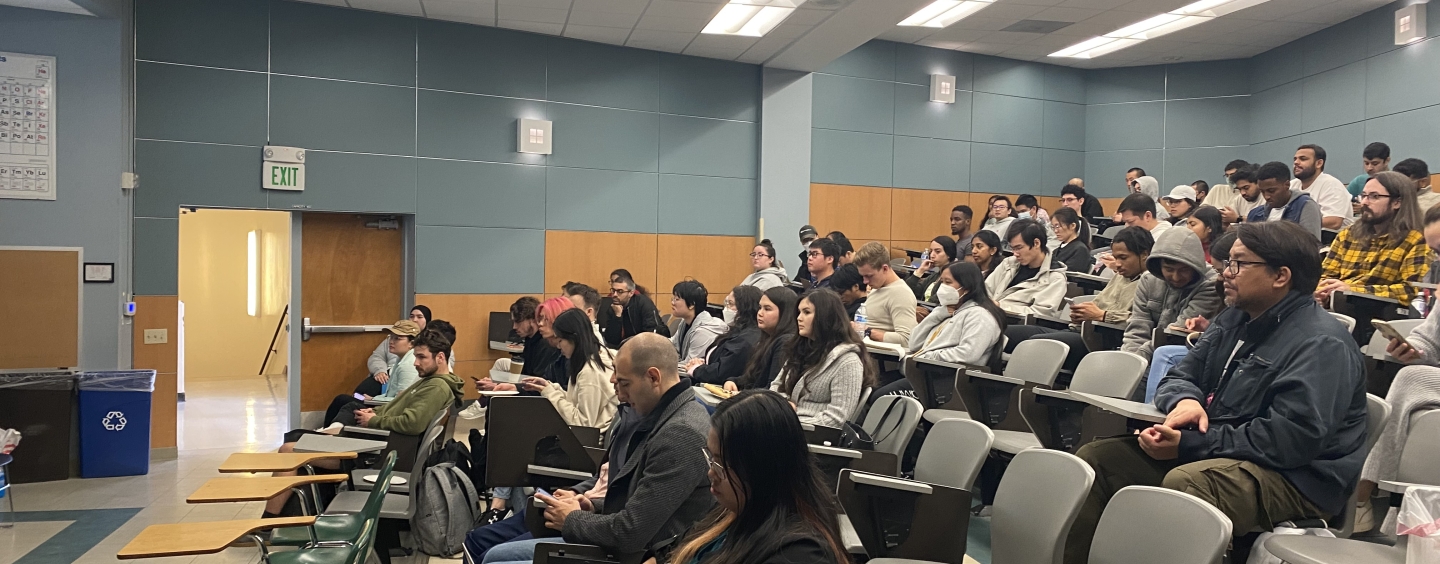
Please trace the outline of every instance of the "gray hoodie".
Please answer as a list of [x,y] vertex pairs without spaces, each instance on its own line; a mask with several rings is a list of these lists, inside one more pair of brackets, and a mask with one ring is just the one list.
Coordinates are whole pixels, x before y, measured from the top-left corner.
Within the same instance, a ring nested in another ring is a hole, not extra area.
[[1136,179],[1140,189],[1140,193],[1150,196],[1155,202],[1156,209],[1155,214],[1156,219],[1161,220],[1169,219],[1168,209],[1160,202],[1159,181],[1152,176],[1141,176]]
[[782,268],[775,266],[754,272],[746,277],[741,283],[742,286],[753,286],[762,291],[775,287],[787,285],[790,281]]
[[[1147,261],[1147,272],[1141,275],[1131,308],[1131,315],[1127,323],[1122,350],[1149,358],[1153,351],[1152,333],[1155,328],[1169,326],[1197,316],[1210,318],[1223,308],[1223,297],[1217,292],[1215,282],[1218,276],[1205,261],[1203,248],[1197,236],[1190,229],[1174,228],[1160,234]],[[1186,287],[1174,288],[1163,278],[1162,265],[1165,259],[1181,262],[1193,269],[1197,273]]]
[[705,354],[717,337],[728,332],[729,327],[723,320],[714,318],[708,312],[702,310],[697,314],[692,323],[682,325],[671,338],[679,354],[679,360],[682,364],[694,358],[703,358]]

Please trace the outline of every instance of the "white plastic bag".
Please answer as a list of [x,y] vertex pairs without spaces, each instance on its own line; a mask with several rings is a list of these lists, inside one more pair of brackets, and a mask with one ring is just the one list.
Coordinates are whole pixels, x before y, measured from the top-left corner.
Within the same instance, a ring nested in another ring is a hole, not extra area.
[[1411,487],[1406,492],[1397,519],[1397,535],[1409,535],[1406,564],[1440,564],[1440,487]]
[[1246,561],[1247,564],[1285,564],[1282,560],[1269,552],[1265,547],[1265,541],[1270,537],[1276,535],[1304,535],[1334,538],[1334,534],[1330,530],[1322,528],[1315,528],[1305,529],[1277,526],[1270,532],[1261,533],[1256,540]]
[[21,433],[17,430],[13,429],[0,429],[0,454],[10,454],[18,445],[22,437]]

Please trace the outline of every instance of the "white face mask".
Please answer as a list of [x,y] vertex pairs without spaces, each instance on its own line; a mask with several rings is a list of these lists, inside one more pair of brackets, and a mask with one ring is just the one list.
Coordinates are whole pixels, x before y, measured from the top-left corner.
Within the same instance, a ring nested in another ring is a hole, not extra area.
[[722,308],[722,316],[724,320],[728,324],[732,324],[737,316],[737,311],[733,309],[727,308]]
[[1031,212],[1027,211],[1025,212],[1019,212],[1016,216],[1020,219],[1030,219],[1031,217]]
[[935,292],[935,296],[939,304],[943,306],[952,306],[958,304],[961,297],[958,289],[942,283],[938,287]]

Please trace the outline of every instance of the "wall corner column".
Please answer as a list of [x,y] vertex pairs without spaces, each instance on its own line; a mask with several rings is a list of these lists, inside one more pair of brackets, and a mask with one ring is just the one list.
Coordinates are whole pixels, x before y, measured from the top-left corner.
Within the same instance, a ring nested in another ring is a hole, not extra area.
[[780,69],[764,68],[762,72],[762,104],[761,121],[759,218],[763,221],[764,237],[771,239],[777,248],[777,257],[785,263],[788,271],[794,271],[801,250],[797,235],[799,227],[809,222],[813,74]]

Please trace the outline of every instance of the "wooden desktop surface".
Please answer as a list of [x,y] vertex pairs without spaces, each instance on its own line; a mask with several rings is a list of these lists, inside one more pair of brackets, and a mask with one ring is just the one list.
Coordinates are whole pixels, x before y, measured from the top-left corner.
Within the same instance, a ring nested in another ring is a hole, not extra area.
[[133,559],[218,553],[236,541],[254,532],[280,527],[307,526],[315,522],[315,516],[262,519],[247,519],[227,521],[151,525],[142,531],[115,555],[120,559]]
[[348,476],[344,474],[325,474],[321,475],[305,475],[249,478],[215,478],[208,481],[186,499],[187,503],[210,503],[233,502],[266,501],[292,488],[315,483],[339,483],[347,480]]
[[315,453],[233,453],[217,470],[224,473],[245,472],[275,472],[292,471],[313,461],[325,459],[354,459],[359,455],[354,452],[319,452]]

